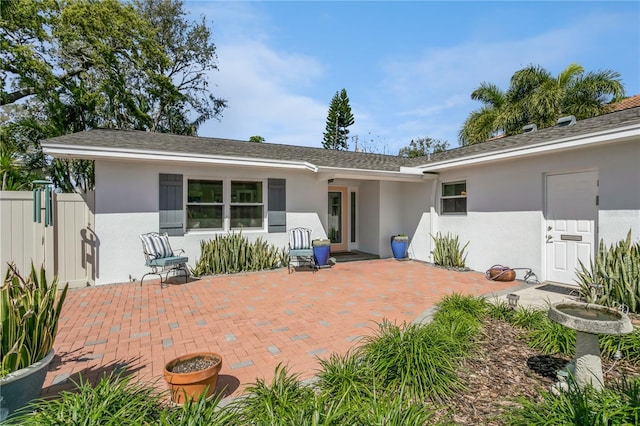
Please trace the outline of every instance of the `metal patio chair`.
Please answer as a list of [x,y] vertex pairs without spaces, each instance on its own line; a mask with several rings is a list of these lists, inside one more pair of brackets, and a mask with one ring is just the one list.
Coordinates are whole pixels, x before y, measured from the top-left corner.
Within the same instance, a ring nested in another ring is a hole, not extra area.
[[[317,269],[316,267],[311,237],[311,229],[299,227],[290,230],[289,235],[289,248],[288,252],[289,256],[288,265],[288,272],[290,273],[294,270],[295,266],[301,266],[301,262],[307,264],[315,270]],[[291,265],[294,258],[296,262],[296,265]]]
[[[188,257],[183,255],[184,250],[180,249],[173,251],[170,245],[167,233],[161,234],[153,232],[140,235],[141,240],[145,257],[145,265],[151,268],[151,272],[144,274],[140,281],[141,286],[146,275],[158,275],[160,278],[161,289],[168,278],[171,272],[177,273],[181,272],[185,275],[185,284],[189,278],[189,271],[187,265]],[[163,282],[163,273],[165,275]]]

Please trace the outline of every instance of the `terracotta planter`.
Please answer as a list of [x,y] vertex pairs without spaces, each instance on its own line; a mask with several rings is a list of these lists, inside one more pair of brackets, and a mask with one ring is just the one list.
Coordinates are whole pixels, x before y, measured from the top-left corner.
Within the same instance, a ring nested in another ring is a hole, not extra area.
[[[212,352],[199,352],[183,355],[172,360],[165,365],[164,372],[164,378],[170,389],[172,402],[180,405],[189,400],[197,399],[203,394],[207,399],[214,393],[216,386],[218,377],[222,364],[222,358],[219,354]],[[175,366],[181,363],[199,357],[218,359],[215,364],[205,369],[182,373],[173,373]]]

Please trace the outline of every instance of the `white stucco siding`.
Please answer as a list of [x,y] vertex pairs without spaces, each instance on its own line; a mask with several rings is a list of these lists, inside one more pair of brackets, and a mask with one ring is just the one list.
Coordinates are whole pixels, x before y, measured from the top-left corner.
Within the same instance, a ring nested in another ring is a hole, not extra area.
[[[467,264],[471,269],[483,271],[494,264],[531,268],[540,279],[545,279],[545,176],[550,174],[597,171],[599,178],[598,237],[609,243],[622,239],[631,228],[635,239],[640,237],[640,146],[637,141],[509,161],[487,165],[443,172],[439,175],[438,192],[435,209],[438,213],[433,225],[435,230],[444,233],[450,232],[458,235],[463,243],[469,241]],[[441,182],[467,181],[467,215],[439,215]]]
[[359,242],[359,250],[369,253],[379,254],[380,247],[379,240],[380,218],[380,182],[376,181],[366,181],[361,183],[359,190],[359,210],[357,215],[357,219],[359,228],[358,236]]
[[[274,178],[287,179],[287,230],[298,226],[311,227],[313,238],[326,237],[323,224],[326,219],[326,180],[318,180],[314,173],[303,171],[289,171],[234,167],[201,166],[131,162],[96,161],[96,210],[95,214],[96,232],[100,240],[97,284],[102,284],[129,281],[129,277],[139,280],[149,269],[145,267],[139,234],[159,230],[158,197],[160,173],[182,174],[184,178],[263,179]],[[173,249],[183,248],[189,259],[189,264],[193,267],[200,255],[200,242],[214,237],[215,231],[191,231],[180,237],[169,237]],[[265,230],[244,230],[242,234],[252,241],[259,237],[279,247],[286,247],[289,233],[267,233],[265,220]],[[265,219],[268,201],[266,186],[264,187]]]
[[599,151],[600,156],[599,185],[599,237],[608,245],[625,238],[628,231],[632,229],[632,239],[640,241],[640,141],[617,146],[615,150],[609,149],[603,149]]

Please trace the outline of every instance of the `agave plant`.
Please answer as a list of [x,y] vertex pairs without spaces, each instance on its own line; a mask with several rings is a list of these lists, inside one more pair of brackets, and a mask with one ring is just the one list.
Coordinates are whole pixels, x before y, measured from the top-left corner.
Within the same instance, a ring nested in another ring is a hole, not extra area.
[[198,276],[218,274],[228,274],[249,271],[257,271],[267,269],[274,269],[286,263],[284,250],[276,247],[259,238],[252,243],[240,233],[233,233],[216,235],[213,239],[206,241],[201,241],[201,256],[194,269],[194,274]]
[[443,235],[437,232],[436,236],[431,235],[434,242],[434,248],[432,252],[434,261],[434,264],[446,267],[461,268],[465,268],[466,256],[465,251],[470,243],[468,241],[464,246],[460,247],[460,241],[458,236],[449,234]]
[[0,292],[0,317],[1,321],[0,336],[0,377],[28,366],[43,359],[52,348],[58,328],[58,321],[68,288],[67,283],[58,296],[58,279],[56,275],[51,284],[47,283],[46,273],[43,267],[37,274],[35,267],[31,264],[31,273],[26,279],[22,277],[14,264],[10,264]]
[[[614,307],[623,304],[627,306],[631,312],[640,312],[640,242],[631,242],[631,231],[629,231],[625,239],[613,244],[607,248],[601,240],[595,261],[591,261],[588,268],[581,261],[576,273],[578,282],[580,286],[580,295],[589,302]],[[593,284],[601,287],[600,291],[594,291]]]

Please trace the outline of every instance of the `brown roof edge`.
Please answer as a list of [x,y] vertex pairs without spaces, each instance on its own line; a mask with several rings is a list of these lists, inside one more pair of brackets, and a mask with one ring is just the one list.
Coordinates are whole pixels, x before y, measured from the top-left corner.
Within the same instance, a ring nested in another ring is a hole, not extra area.
[[631,108],[638,107],[640,106],[640,94],[631,96],[616,102],[611,103],[609,106],[609,112],[615,112],[620,111]]

